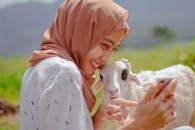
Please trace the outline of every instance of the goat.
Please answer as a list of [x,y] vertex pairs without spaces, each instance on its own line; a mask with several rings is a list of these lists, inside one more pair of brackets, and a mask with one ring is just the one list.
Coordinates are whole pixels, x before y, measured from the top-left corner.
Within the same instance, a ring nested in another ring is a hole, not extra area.
[[111,63],[109,63],[104,66],[100,73],[103,82],[105,99],[106,101],[111,100],[116,97],[121,97],[127,99],[138,101],[139,101],[144,98],[144,97],[147,92],[150,85],[151,84],[162,78],[176,78],[177,80],[177,86],[175,92],[175,97],[176,101],[175,104],[176,112],[177,116],[176,119],[164,127],[163,130],[168,130],[181,126],[187,125],[195,126],[195,74],[192,69],[187,66],[183,65],[175,65],[156,71],[146,70],[139,73],[135,74],[131,71],[131,64],[128,60],[124,59]]

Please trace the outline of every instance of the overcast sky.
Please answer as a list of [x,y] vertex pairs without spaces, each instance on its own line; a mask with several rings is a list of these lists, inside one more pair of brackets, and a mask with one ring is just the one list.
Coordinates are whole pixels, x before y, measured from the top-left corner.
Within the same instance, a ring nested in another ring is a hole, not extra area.
[[51,3],[57,0],[0,0],[0,8],[6,7],[13,4],[18,3],[20,3],[30,1],[38,1],[46,3]]

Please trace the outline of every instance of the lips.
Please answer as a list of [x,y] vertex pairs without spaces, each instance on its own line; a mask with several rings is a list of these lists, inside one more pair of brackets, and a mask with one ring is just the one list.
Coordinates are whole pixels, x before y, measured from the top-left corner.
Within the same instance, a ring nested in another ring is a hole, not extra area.
[[92,71],[91,69],[92,72],[90,73],[93,75],[94,74],[96,69],[97,69],[104,64],[97,62],[93,60],[93,61],[90,62],[91,66]]
[[99,66],[96,62],[92,61],[91,64],[93,69],[96,70]]

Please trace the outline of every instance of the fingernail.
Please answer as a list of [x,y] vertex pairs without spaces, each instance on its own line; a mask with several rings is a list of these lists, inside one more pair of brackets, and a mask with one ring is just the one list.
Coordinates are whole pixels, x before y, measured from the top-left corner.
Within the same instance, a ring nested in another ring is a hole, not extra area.
[[170,98],[174,96],[174,95],[175,94],[171,93],[165,98]]

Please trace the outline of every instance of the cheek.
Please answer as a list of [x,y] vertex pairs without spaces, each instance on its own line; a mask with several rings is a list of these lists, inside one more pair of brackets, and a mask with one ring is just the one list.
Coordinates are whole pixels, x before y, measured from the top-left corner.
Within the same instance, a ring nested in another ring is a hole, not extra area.
[[99,47],[95,47],[95,48],[89,51],[88,58],[90,59],[94,59],[98,58],[104,53],[102,49]]

